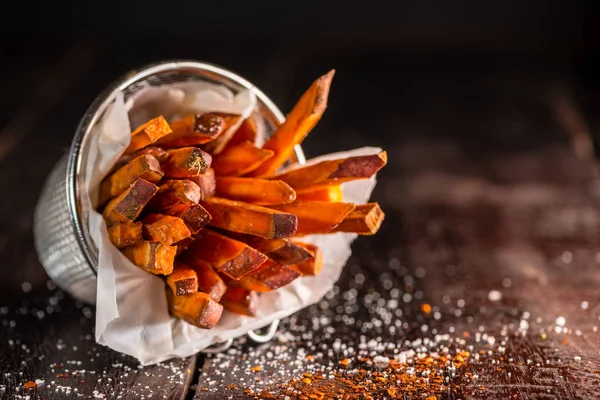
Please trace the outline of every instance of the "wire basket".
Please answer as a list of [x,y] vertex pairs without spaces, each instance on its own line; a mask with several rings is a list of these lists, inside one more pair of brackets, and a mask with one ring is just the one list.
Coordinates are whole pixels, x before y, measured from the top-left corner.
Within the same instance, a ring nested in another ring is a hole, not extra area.
[[[190,61],[173,61],[157,63],[129,73],[105,90],[92,104],[79,123],[69,152],[55,166],[47,178],[35,211],[34,220],[34,230],[35,246],[41,262],[51,279],[61,288],[76,298],[91,304],[96,303],[96,294],[98,251],[90,236],[86,222],[90,211],[80,199],[83,188],[83,176],[82,169],[85,164],[92,130],[100,120],[119,92],[123,93],[125,101],[142,89],[152,86],[189,81],[205,81],[224,85],[235,93],[247,89],[253,91],[257,99],[257,105],[253,113],[253,118],[261,119],[264,123],[266,134],[270,135],[284,120],[284,116],[268,97],[249,82],[241,77],[220,67],[205,63]],[[274,335],[278,321],[275,321],[264,336],[251,331],[248,336],[256,342],[266,342]],[[295,146],[295,159],[302,164],[305,160],[301,147]],[[230,345],[230,341],[212,350],[222,350]]]

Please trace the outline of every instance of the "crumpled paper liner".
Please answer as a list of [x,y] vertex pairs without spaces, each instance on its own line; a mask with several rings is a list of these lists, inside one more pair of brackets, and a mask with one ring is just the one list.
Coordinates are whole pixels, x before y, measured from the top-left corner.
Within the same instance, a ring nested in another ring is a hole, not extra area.
[[[301,240],[318,245],[323,250],[324,267],[317,277],[302,277],[281,289],[260,295],[257,316],[250,318],[225,311],[218,325],[210,330],[202,330],[171,316],[168,312],[164,280],[137,268],[111,244],[101,214],[91,210],[87,223],[93,240],[99,250],[96,323],[96,339],[99,343],[137,358],[142,364],[149,365],[171,358],[189,356],[213,344],[244,335],[249,331],[269,325],[274,320],[286,317],[305,307],[318,302],[334,285],[351,253],[350,245],[357,235],[345,233],[306,236]],[[98,185],[129,143],[131,129],[160,114],[171,120],[192,113],[214,111],[237,113],[246,118],[255,110],[256,98],[252,90],[246,90],[234,95],[227,87],[206,82],[186,82],[144,89],[126,103],[120,92],[93,132],[84,171],[85,192],[81,201],[93,206]],[[349,182],[342,185],[345,201],[362,204],[367,202],[375,185],[374,177],[368,180]],[[326,155],[309,161],[308,163],[354,155],[362,155],[380,152],[380,148],[363,148],[350,151]],[[233,133],[237,127],[233,127],[227,134]]]

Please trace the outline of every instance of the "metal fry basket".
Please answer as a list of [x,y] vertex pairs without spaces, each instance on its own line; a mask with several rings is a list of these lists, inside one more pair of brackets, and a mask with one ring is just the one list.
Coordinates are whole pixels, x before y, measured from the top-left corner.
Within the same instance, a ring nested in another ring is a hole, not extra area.
[[[129,73],[109,87],[94,101],[81,120],[75,133],[69,153],[62,157],[50,173],[46,181],[36,208],[34,219],[34,232],[35,244],[39,258],[47,273],[56,284],[76,298],[92,304],[96,301],[97,267],[98,251],[90,236],[86,222],[89,211],[80,199],[83,188],[82,167],[85,163],[92,130],[102,117],[119,92],[123,93],[126,100],[143,88],[171,83],[190,81],[205,81],[224,85],[235,93],[246,89],[253,90],[257,99],[257,105],[252,117],[262,119],[268,136],[284,119],[283,114],[266,95],[245,79],[220,67],[200,62],[188,61],[174,61],[157,63]],[[278,321],[274,321],[267,333],[262,335],[251,331],[248,335],[251,340],[260,343],[270,340],[276,331]],[[231,340],[208,350],[206,352],[222,351],[231,345]],[[298,145],[295,150],[295,158],[300,162],[304,162],[304,154]]]

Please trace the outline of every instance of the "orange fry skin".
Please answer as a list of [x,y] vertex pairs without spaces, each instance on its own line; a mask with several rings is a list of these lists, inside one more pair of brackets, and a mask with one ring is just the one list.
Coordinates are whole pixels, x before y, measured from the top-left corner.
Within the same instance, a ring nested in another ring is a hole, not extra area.
[[273,157],[265,161],[262,165],[247,175],[254,177],[267,176],[273,175],[292,155],[294,146],[301,143],[302,141],[318,122],[326,109],[330,87],[335,71],[331,71],[317,79],[305,93],[301,97],[292,110],[287,116],[285,121],[265,143],[262,149],[271,150],[276,154]]
[[98,204],[101,206],[105,204],[112,198],[120,194],[139,178],[142,178],[149,182],[156,183],[163,177],[163,172],[158,161],[152,155],[141,155],[119,169],[104,179],[100,184],[99,199]]
[[203,292],[208,294],[215,301],[219,302],[226,291],[227,287],[223,280],[215,270],[211,266],[209,263],[196,257],[197,258],[188,257],[187,259],[190,267],[194,269],[197,275],[198,283],[198,289]]
[[172,273],[167,276],[166,282],[176,296],[180,296],[188,294],[192,294],[198,291],[198,279],[195,271],[185,264],[179,262],[175,264]]
[[225,147],[228,148],[237,146],[243,142],[247,141],[251,143],[255,143],[258,135],[258,128],[256,123],[251,116],[243,121],[239,127],[234,133],[231,138],[227,143]]
[[151,120],[140,126],[132,132],[131,140],[129,145],[126,149],[124,153],[129,154],[139,150],[152,144],[159,140],[161,138],[171,133],[172,131],[169,125],[162,115]]
[[309,187],[301,189],[296,190],[296,200],[301,201],[316,201],[339,202],[343,202],[343,192],[340,185],[331,185],[329,186],[325,186]]
[[222,306],[205,293],[199,292],[180,296],[176,296],[171,289],[167,286],[167,299],[169,307],[169,311],[175,316],[190,324],[202,329],[211,329],[216,325],[221,317],[223,310]]
[[190,205],[198,203],[202,197],[202,193],[200,187],[191,180],[166,180],[160,185],[157,193],[147,205],[147,209],[152,212],[160,212],[172,206],[179,204],[185,204]]
[[256,316],[258,305],[258,295],[253,291],[248,290],[240,286],[230,286],[220,301],[224,308],[235,313],[252,317]]
[[337,184],[351,180],[368,178],[372,176],[387,164],[387,154],[385,151],[374,155],[350,157],[342,159],[323,161],[313,165],[298,168],[272,177],[272,179],[282,180],[287,183],[295,189],[300,188],[320,186],[324,185]]
[[297,217],[298,221],[298,225],[296,235],[319,234],[329,233],[335,227],[343,221],[345,217],[353,211],[356,206],[352,203],[341,203],[319,202],[297,202],[283,205],[271,206],[271,208],[285,212],[291,213]]
[[156,214],[150,214],[143,219],[144,227],[143,229],[145,237],[149,240],[155,242],[159,242],[165,245],[169,246],[191,236],[191,233],[182,219],[168,215]]
[[216,196],[245,202],[258,205],[271,205],[291,203],[296,199],[296,193],[291,187],[284,182],[275,180],[268,180],[255,178],[233,177],[221,177],[216,179]]
[[240,234],[231,232],[225,233],[234,239],[244,243],[264,254],[271,259],[283,265],[291,265],[303,262],[311,258],[315,255],[304,245],[288,239],[265,239],[257,236]]
[[266,292],[280,288],[290,283],[301,275],[300,273],[286,266],[281,265],[273,260],[269,259],[256,270],[246,275],[239,280],[239,284],[246,289],[261,292]]
[[258,167],[275,154],[272,150],[258,148],[251,142],[245,141],[233,147],[228,147],[214,157],[212,166],[218,176],[240,176],[252,171]]
[[190,180],[199,186],[201,193],[201,199],[205,199],[211,197],[215,195],[216,185],[215,172],[213,168],[209,168],[205,173],[190,177],[186,179]]
[[205,208],[198,204],[194,204],[190,205],[186,204],[176,204],[164,210],[164,214],[181,218],[191,233],[194,234],[198,233],[202,228],[208,224],[211,219],[211,216]]
[[142,228],[142,223],[140,222],[132,223],[134,222],[122,222],[108,227],[108,234],[111,241],[116,247],[120,249],[125,247],[134,245],[143,241]]
[[130,162],[134,159],[140,156],[145,155],[151,155],[159,161],[161,161],[165,154],[165,150],[159,147],[153,146],[149,146],[130,154],[123,154],[117,161],[113,167],[111,173],[119,169]]
[[362,235],[374,235],[379,229],[383,221],[385,216],[378,203],[369,203],[362,205],[356,205],[356,207],[338,226],[333,229],[333,232],[353,232]]
[[306,260],[296,264],[288,267],[305,276],[314,276],[319,274],[323,266],[323,257],[321,249],[319,247],[309,243],[296,242],[296,244],[301,246],[314,255]]
[[212,217],[209,225],[230,231],[248,234],[258,236],[269,239],[276,238],[284,238],[293,236],[296,232],[298,221],[294,214],[288,213],[246,203],[214,197],[205,200],[201,202],[202,206],[209,212]]
[[215,270],[237,280],[254,270],[267,260],[266,256],[243,243],[207,229],[203,229],[197,234],[196,239],[190,246],[183,256],[190,264],[194,265],[196,259],[204,261],[211,265]]
[[117,197],[110,201],[103,211],[103,216],[106,222],[109,226],[119,222],[132,222],[138,217],[144,207],[158,190],[158,186],[139,177],[131,186]]
[[156,275],[169,275],[173,270],[174,260],[176,253],[176,246],[167,246],[157,242],[142,241],[141,243],[122,249],[123,254],[133,263],[146,271]]
[[186,178],[193,177],[206,172],[210,166],[213,158],[207,153],[198,148],[192,147],[186,147],[167,151],[164,160],[160,163],[166,178]]
[[241,116],[238,115],[214,112],[200,114],[193,114],[179,120],[173,121],[171,124],[172,133],[163,137],[155,143],[158,145],[168,148],[196,146],[210,142],[217,138],[238,121]]

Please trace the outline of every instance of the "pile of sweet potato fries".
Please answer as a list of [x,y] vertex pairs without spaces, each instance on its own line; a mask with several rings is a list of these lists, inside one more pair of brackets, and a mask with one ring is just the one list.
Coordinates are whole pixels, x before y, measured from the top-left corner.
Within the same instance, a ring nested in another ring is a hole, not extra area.
[[130,144],[113,169],[100,185],[99,206],[107,223],[110,240],[133,263],[148,272],[165,277],[168,302],[172,314],[200,328],[210,329],[219,321],[224,308],[239,314],[251,316],[256,315],[258,294],[283,287],[299,277],[318,274],[323,264],[320,248],[301,240],[303,235],[354,232],[365,235],[375,234],[385,216],[377,203],[358,205],[344,202],[340,184],[352,180],[370,178],[387,163],[386,153],[332,160],[288,170],[283,166],[293,155],[294,146],[300,143],[318,122],[326,108],[333,70],[314,82],[299,100],[285,121],[261,147],[256,146],[257,127],[251,118],[244,120],[237,130],[229,129],[239,122],[240,116],[213,112],[190,116],[168,123],[161,115],[133,130]]

